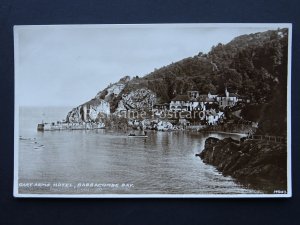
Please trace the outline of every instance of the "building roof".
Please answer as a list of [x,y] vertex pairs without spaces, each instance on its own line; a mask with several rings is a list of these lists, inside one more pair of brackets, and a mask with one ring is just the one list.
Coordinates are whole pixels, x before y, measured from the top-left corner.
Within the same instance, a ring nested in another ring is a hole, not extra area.
[[206,101],[207,102],[218,102],[214,99],[212,98],[207,98]]
[[206,100],[207,96],[208,95],[198,95],[200,96],[196,99],[201,102],[202,100],[202,102]]
[[229,93],[229,97],[239,97],[239,95],[234,93]]
[[188,96],[189,95],[178,95],[171,100],[172,101],[190,101],[190,100]]
[[197,101],[202,102],[214,102],[217,101],[213,98],[208,98],[208,96],[206,95],[200,95],[197,99]]

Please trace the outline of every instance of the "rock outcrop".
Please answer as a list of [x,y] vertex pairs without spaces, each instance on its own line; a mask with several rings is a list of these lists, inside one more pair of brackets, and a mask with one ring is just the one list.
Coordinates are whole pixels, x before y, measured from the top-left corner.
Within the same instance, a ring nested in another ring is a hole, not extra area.
[[[129,94],[124,94],[122,95],[122,99],[119,103],[119,106],[121,109],[134,110],[142,110],[151,109],[154,103],[155,105],[156,101],[156,94],[150,90],[146,88],[142,88],[140,89],[134,90],[128,93]],[[117,110],[118,111],[120,111],[119,107]]]
[[156,129],[159,131],[168,131],[173,129],[173,126],[170,122],[166,121],[160,121],[157,125]]
[[258,141],[248,140],[241,142],[228,138],[221,140],[214,138],[207,138],[205,144],[205,149],[200,154],[196,154],[206,163],[215,166],[224,176],[229,175],[235,178],[241,183],[250,187],[259,189],[267,193],[272,193],[276,190],[287,190],[287,146],[283,143],[268,143],[265,141]]
[[66,118],[66,122],[72,123],[91,122],[101,122],[102,120],[105,116],[110,114],[110,106],[109,102],[107,102],[101,99],[94,99],[90,101],[71,110],[68,114]]
[[79,123],[84,122],[102,122],[104,118],[108,115],[128,110],[147,110],[151,109],[156,102],[156,94],[148,88],[144,87],[134,88],[129,85],[131,81],[129,76],[125,76],[115,83],[110,85],[106,88],[98,93],[94,98],[87,102],[77,107],[72,109],[68,114],[66,118],[67,122]]
[[101,122],[107,115],[111,114],[111,103],[112,103],[121,96],[121,94],[129,81],[130,81],[130,76],[126,76],[121,78],[117,83],[111,84],[106,88],[98,93],[94,98],[87,102],[82,104],[77,107],[72,109],[68,114],[66,118],[67,123],[68,122]]

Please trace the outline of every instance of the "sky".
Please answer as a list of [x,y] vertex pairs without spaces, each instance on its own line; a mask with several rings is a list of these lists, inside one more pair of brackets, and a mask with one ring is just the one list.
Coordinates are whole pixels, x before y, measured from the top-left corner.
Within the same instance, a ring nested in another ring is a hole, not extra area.
[[159,24],[155,25],[74,25],[40,26],[15,26],[14,30],[15,46],[15,90],[17,104],[24,106],[77,106],[89,100],[111,83],[117,82],[120,78],[126,75],[133,76],[143,76],[159,68],[187,57],[197,55],[200,51],[204,53],[209,52],[212,46],[221,43],[225,44],[240,35],[261,32],[282,27],[278,24],[235,25],[221,24],[217,25],[201,24]]

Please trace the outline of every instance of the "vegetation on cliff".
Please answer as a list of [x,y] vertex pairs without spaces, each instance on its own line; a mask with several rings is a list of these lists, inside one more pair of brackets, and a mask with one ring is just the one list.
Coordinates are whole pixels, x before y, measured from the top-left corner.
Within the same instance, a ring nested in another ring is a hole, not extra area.
[[230,91],[239,93],[241,95],[248,95],[257,102],[266,102],[273,98],[273,91],[278,89],[278,85],[286,88],[287,68],[287,52],[288,36],[287,29],[281,29],[241,36],[237,37],[227,44],[220,44],[212,47],[211,51],[207,54],[200,53],[196,56],[184,59],[180,61],[156,70],[143,78],[143,82],[148,81],[149,87],[154,89],[165,101],[172,99],[176,94],[185,93],[189,90],[197,90],[203,93],[212,92],[223,92],[226,85]]
[[[113,114],[120,105],[120,100],[125,107],[127,103],[122,96],[127,95],[137,90],[142,89],[151,90],[156,96],[157,103],[163,103],[168,102],[178,94],[185,94],[190,90],[195,90],[201,93],[223,93],[226,86],[229,91],[249,97],[253,105],[243,109],[241,114],[245,120],[258,121],[260,125],[259,130],[262,133],[266,133],[280,135],[286,135],[286,113],[287,79],[288,33],[288,29],[279,29],[236,37],[230,42],[226,44],[218,44],[212,47],[211,51],[206,54],[200,53],[195,56],[183,59],[158,69],[144,76],[136,76],[131,79],[126,76],[116,83],[99,92],[95,98],[107,101],[110,105],[110,110]],[[253,114],[253,107],[257,111]]]

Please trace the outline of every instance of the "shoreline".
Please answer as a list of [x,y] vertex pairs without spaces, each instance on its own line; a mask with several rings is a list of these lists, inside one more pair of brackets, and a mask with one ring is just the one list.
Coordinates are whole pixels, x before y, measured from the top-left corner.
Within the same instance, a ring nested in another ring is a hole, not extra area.
[[209,133],[213,133],[228,134],[236,135],[245,136],[243,137],[247,136],[247,133],[240,133],[232,132],[218,131],[200,131],[198,132]]
[[259,190],[269,194],[273,194],[277,191],[283,191],[287,192],[287,157],[286,144],[282,143],[266,142],[263,140],[255,140],[237,141],[229,137],[230,138],[221,139],[210,137],[205,140],[205,147],[200,153],[196,154],[205,163],[213,166],[225,176],[230,176],[236,179],[236,181],[244,185],[244,186]]
[[75,121],[65,120],[61,120],[54,122],[43,122],[37,125],[37,129],[40,131],[70,130],[76,130],[105,129],[130,130],[154,130],[167,132],[174,131],[188,131],[206,133],[216,133],[232,135],[239,135],[244,137],[255,132],[255,128],[251,125],[241,124],[224,121],[223,123],[219,124],[210,125],[206,123],[195,123],[191,124],[186,121],[175,121],[167,119],[152,118],[138,119],[128,119],[120,118],[114,116],[104,119],[100,119],[96,121],[90,120],[86,121],[85,119],[80,120],[80,118]]

